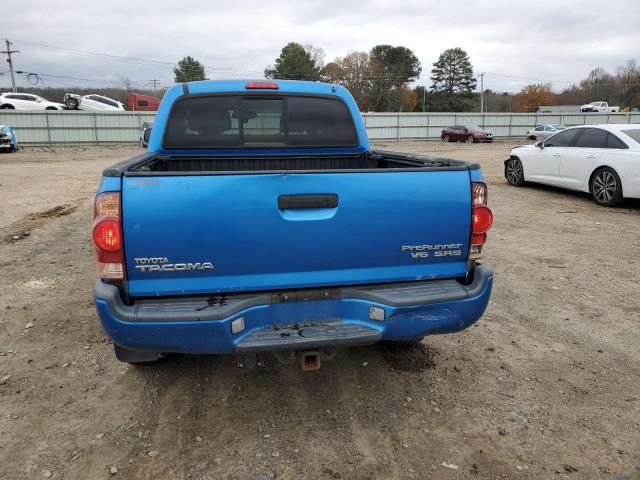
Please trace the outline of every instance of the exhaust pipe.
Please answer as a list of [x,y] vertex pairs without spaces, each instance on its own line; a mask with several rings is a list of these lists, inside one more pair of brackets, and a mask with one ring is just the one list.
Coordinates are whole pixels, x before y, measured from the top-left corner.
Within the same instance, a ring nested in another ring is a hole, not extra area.
[[301,365],[303,371],[310,371],[319,370],[321,366],[320,352],[313,350],[308,351],[303,351],[300,353]]

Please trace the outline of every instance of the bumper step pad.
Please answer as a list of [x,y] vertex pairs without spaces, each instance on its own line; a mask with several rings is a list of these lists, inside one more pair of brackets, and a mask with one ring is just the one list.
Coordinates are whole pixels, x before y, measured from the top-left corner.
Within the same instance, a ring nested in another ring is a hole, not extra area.
[[310,324],[276,325],[253,332],[239,342],[236,346],[237,353],[252,353],[285,350],[300,350],[342,346],[368,345],[378,342],[382,336],[380,332],[371,328],[354,324],[346,324],[339,322],[315,322]]

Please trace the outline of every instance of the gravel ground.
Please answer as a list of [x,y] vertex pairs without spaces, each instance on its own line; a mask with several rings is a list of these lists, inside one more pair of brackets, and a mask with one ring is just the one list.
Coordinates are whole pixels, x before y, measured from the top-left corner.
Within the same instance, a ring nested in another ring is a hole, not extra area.
[[27,150],[0,158],[0,479],[192,478],[197,479],[412,479],[503,478],[640,479],[640,262],[637,252],[640,235],[640,206],[637,201],[617,210],[598,207],[585,195],[537,186],[509,187],[502,178],[502,164],[511,144],[474,145],[416,142],[384,145],[386,149],[436,154],[481,162],[487,178],[495,221],[485,252],[485,260],[496,272],[494,295],[485,316],[473,327],[459,334],[428,337],[419,348],[397,350],[372,347],[344,350],[318,372],[306,373],[268,358],[267,367],[252,371],[238,369],[232,356],[172,356],[153,367],[135,367],[118,363],[96,317],[92,301],[94,270],[89,234],[93,197],[102,168],[141,151],[133,146]]

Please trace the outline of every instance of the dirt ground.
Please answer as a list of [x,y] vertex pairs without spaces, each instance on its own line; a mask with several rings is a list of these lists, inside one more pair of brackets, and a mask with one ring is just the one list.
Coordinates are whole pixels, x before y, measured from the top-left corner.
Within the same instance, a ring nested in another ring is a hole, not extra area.
[[0,479],[99,479],[103,478],[204,479],[557,479],[640,479],[640,206],[637,201],[617,210],[599,207],[585,195],[537,186],[509,187],[502,177],[502,164],[511,144],[473,145],[419,142],[385,145],[387,149],[438,154],[481,162],[487,177],[495,220],[483,258],[496,272],[494,294],[485,316],[473,327],[459,334],[428,337],[420,348],[401,351],[372,347],[344,350],[318,372],[306,373],[268,358],[267,368],[250,371],[238,369],[231,356],[172,356],[152,367],[135,367],[118,363],[97,319],[92,302],[94,267],[89,235],[93,196],[103,168],[141,151],[135,147],[97,147],[50,150],[29,149],[0,157]]

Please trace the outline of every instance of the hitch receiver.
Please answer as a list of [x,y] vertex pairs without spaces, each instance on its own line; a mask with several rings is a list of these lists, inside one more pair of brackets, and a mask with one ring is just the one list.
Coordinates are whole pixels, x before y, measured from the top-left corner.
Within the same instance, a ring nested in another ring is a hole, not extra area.
[[319,370],[321,366],[320,352],[315,350],[309,350],[300,352],[301,367],[303,371],[310,371]]

